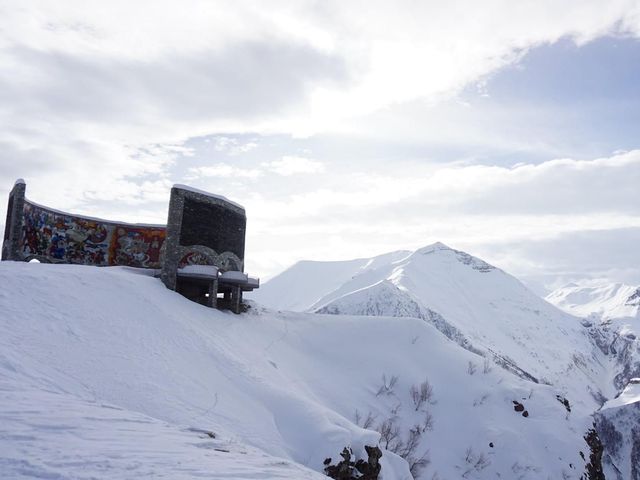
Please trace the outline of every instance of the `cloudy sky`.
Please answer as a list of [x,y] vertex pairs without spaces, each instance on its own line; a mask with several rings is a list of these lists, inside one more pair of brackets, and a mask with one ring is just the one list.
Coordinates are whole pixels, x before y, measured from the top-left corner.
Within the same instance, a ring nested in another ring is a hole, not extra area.
[[479,256],[523,278],[537,289],[586,276],[640,284],[640,1],[411,1],[112,1],[0,1],[0,195],[5,198],[16,178],[25,178],[29,199],[61,209],[132,222],[165,222],[170,185],[184,183],[226,196],[244,205],[248,211],[247,270],[267,278],[300,259],[337,260],[420,247],[438,240]]

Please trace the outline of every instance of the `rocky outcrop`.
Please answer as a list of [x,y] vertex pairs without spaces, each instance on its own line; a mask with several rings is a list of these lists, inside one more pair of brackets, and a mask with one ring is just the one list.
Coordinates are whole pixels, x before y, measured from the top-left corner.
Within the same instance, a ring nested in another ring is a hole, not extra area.
[[582,478],[586,480],[605,480],[602,464],[603,449],[603,445],[595,428],[588,431],[584,438],[590,449],[589,460],[585,467],[585,474]]
[[633,379],[617,398],[607,402],[595,416],[595,428],[602,445],[602,460],[603,470],[607,480],[640,480],[640,379]]
[[381,449],[376,446],[365,446],[365,450],[368,456],[367,460],[361,459],[354,461],[355,457],[351,449],[346,446],[340,454],[342,460],[335,465],[331,465],[332,459],[327,457],[324,462],[325,467],[324,470],[326,475],[331,478],[337,480],[377,480],[380,473],[381,467],[379,461],[382,455]]

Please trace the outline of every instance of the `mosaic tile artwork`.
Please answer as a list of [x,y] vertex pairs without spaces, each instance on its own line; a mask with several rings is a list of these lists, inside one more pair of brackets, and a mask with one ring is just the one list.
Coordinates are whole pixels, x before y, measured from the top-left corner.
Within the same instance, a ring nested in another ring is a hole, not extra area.
[[47,209],[25,201],[22,243],[22,252],[26,258],[30,257],[57,262],[103,266],[118,265],[147,268],[160,268],[160,251],[166,235],[166,227],[156,226],[142,226],[112,223],[78,216],[73,216]]

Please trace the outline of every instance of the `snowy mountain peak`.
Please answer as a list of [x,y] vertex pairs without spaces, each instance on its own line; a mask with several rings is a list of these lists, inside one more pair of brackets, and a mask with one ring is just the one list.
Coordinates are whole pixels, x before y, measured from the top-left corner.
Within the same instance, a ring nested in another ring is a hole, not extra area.
[[462,251],[456,250],[440,242],[436,242],[436,243],[426,246],[415,251],[413,255],[428,255],[435,254],[450,255],[457,260],[465,265],[469,266],[475,270],[485,273],[496,269],[497,268],[474,256]]
[[[340,280],[328,265],[316,264],[316,269],[306,271],[304,277],[294,267],[278,276],[278,284],[266,283],[256,297],[267,293],[272,299],[285,299],[303,311],[339,315],[382,316],[418,318],[433,325],[444,335],[467,350],[487,357],[518,376],[534,382],[549,383],[563,382],[573,398],[581,396],[591,379],[599,376],[600,365],[591,361],[592,343],[578,319],[564,313],[531,292],[517,279],[473,256],[438,242],[419,249],[402,259],[382,261],[363,269],[361,264],[341,263]],[[291,290],[280,289],[285,285],[305,285],[303,296],[296,300]],[[613,388],[603,384],[593,391],[603,390],[607,396]],[[531,355],[531,345],[536,345],[535,355]],[[564,343],[571,338],[571,348]]]
[[414,252],[416,253],[423,254],[427,254],[432,253],[436,251],[443,250],[454,250],[442,242],[436,242],[434,243],[426,246],[419,249]]

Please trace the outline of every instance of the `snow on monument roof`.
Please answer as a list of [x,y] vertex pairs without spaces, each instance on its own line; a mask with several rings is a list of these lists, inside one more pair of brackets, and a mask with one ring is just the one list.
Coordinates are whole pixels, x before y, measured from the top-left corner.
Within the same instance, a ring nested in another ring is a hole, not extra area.
[[218,272],[218,267],[211,265],[187,265],[178,269],[178,273],[190,274],[206,276],[217,276]]
[[234,281],[247,282],[248,280],[248,275],[242,272],[238,271],[227,271],[223,273],[222,273],[220,277],[220,278],[225,280]]
[[187,185],[181,184],[174,184],[173,187],[199,194],[224,201],[233,205],[243,210],[245,210],[243,206],[221,195],[216,194],[204,191]]

